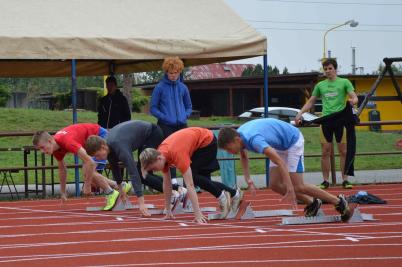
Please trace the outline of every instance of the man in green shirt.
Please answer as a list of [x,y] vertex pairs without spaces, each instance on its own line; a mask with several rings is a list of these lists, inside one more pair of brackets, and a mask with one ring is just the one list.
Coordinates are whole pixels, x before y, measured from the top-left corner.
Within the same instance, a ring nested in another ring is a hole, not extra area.
[[[353,85],[348,79],[337,77],[337,63],[335,59],[329,58],[322,63],[326,79],[316,84],[310,98],[297,115],[295,119],[296,124],[299,124],[303,113],[311,109],[318,98],[321,98],[322,102],[322,115],[325,116],[344,110],[348,101],[352,106],[358,103],[357,95],[355,94]],[[352,185],[348,180],[348,176],[344,173],[344,169],[346,154],[346,136],[344,127],[340,127],[334,123],[333,125],[321,125],[320,137],[322,152],[321,164],[323,177],[324,180],[319,187],[325,189],[329,187],[330,156],[332,145],[333,136],[335,136],[340,157],[340,164],[343,182],[342,184],[345,189],[351,189]]]

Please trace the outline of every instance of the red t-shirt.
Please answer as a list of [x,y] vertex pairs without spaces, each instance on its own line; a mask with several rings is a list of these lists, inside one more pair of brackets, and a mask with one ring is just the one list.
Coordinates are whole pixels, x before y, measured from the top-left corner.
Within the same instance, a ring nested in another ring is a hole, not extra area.
[[54,157],[59,161],[63,159],[67,153],[71,153],[76,154],[81,147],[83,147],[87,139],[91,135],[99,135],[100,126],[98,124],[84,123],[74,124],[64,128],[60,130],[53,136],[56,142],[60,147],[60,148],[53,153]]
[[189,127],[175,132],[165,139],[158,148],[159,152],[166,157],[166,163],[165,167],[163,171],[166,172],[168,171],[169,167],[176,166],[183,174],[190,166],[191,162],[191,158],[194,152],[199,149],[205,147],[211,143],[213,139],[213,135],[212,131],[204,128],[194,127]]

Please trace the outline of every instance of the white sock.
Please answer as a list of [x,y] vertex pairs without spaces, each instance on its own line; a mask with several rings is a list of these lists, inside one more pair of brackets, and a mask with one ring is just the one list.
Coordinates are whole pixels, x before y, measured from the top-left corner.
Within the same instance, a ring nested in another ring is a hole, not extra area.
[[239,190],[236,190],[236,194],[232,197],[235,198],[236,198],[240,196],[240,194]]
[[221,194],[218,198],[218,200],[221,200],[226,198],[225,191],[223,190]]
[[114,191],[110,186],[106,189],[105,189],[104,193],[108,195],[109,194],[110,194]]
[[172,178],[174,179],[171,179],[172,184],[178,184],[178,182],[176,178]]

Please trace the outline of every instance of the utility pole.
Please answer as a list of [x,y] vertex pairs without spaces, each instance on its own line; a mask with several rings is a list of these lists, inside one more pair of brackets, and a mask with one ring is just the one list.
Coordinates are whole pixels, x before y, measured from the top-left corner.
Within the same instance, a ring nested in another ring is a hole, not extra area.
[[351,64],[352,70],[352,75],[355,75],[356,73],[356,64],[355,51],[355,47],[352,47],[352,66]]

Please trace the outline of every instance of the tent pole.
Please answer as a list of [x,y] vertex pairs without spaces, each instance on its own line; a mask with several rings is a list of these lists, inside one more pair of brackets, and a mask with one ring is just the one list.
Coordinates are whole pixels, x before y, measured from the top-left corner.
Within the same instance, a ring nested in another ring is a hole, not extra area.
[[[263,57],[264,73],[264,117],[267,118],[268,118],[268,62],[267,55],[266,53]],[[266,164],[266,187],[269,187],[269,159],[267,159],[265,160]]]
[[[73,120],[73,124],[77,124],[77,89],[76,68],[76,60],[72,59],[71,63],[71,67],[72,87],[72,100]],[[75,166],[75,186],[76,196],[80,196],[80,189],[79,185],[80,181],[79,168]],[[75,165],[78,165],[78,159],[77,155],[74,155],[74,161]]]

